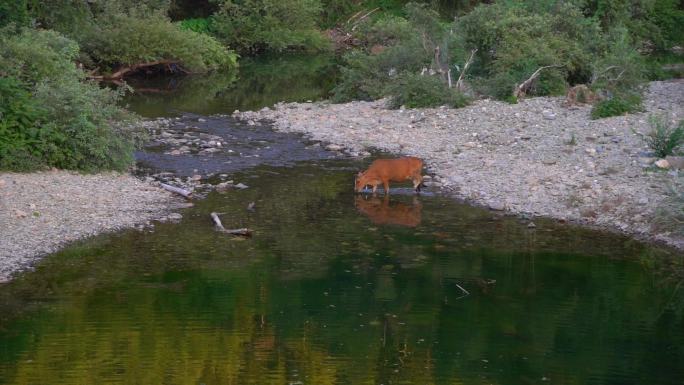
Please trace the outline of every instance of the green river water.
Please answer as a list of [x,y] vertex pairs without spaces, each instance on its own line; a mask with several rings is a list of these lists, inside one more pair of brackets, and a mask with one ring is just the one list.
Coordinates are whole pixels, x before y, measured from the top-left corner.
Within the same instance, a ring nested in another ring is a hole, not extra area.
[[[681,283],[681,256],[628,238],[538,219],[533,230],[524,221],[465,205],[432,193],[415,197],[406,189],[396,189],[389,200],[352,194],[353,173],[367,164],[369,160],[319,159],[282,167],[261,165],[233,173],[232,177],[249,185],[249,189],[210,194],[185,211],[179,223],[159,223],[151,230],[130,230],[90,238],[45,258],[35,269],[0,287],[0,384],[570,384],[684,384],[684,290]],[[132,107],[151,115],[177,112],[212,113],[220,109],[207,102],[188,108],[182,95],[157,94]],[[219,211],[226,227],[248,227],[256,231],[251,239],[235,238],[215,231],[208,215]],[[324,88],[312,90],[303,98],[319,98]],[[242,104],[236,102],[223,109],[228,113]],[[255,211],[245,209],[253,201]]]

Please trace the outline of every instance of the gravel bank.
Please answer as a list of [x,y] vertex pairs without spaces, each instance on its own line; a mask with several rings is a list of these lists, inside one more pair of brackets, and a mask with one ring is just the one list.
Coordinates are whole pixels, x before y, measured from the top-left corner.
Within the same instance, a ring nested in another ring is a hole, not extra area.
[[683,238],[653,225],[656,212],[668,196],[669,185],[682,182],[684,170],[660,170],[652,164],[657,160],[633,130],[644,133],[649,131],[648,114],[662,114],[673,120],[684,118],[684,81],[651,82],[645,101],[646,113],[596,120],[589,119],[590,106],[562,107],[563,98],[531,98],[514,105],[484,99],[462,109],[386,110],[382,101],[340,104],[318,103],[289,103],[253,112],[236,112],[234,116],[247,121],[270,120],[279,131],[305,133],[312,139],[346,147],[353,155],[373,148],[394,153],[419,156],[425,160],[430,173],[434,175],[434,185],[442,187],[458,198],[494,209],[537,216],[544,216],[621,231],[643,239],[658,240],[679,248],[684,248]]
[[[14,272],[28,268],[41,256],[53,252],[69,242],[103,232],[111,231],[140,224],[144,224],[153,219],[164,219],[170,208],[183,206],[182,202],[170,193],[127,174],[109,173],[86,175],[62,171],[50,171],[26,174],[0,173],[0,282],[8,280]],[[172,214],[167,218],[178,218],[179,214]]]

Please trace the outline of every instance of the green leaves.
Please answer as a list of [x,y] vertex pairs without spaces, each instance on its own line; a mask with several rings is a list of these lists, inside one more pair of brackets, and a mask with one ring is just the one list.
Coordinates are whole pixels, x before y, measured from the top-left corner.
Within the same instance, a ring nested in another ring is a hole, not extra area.
[[114,169],[124,169],[132,163],[133,133],[114,124],[119,121],[123,123],[134,117],[116,105],[121,93],[84,80],[84,74],[72,61],[78,51],[78,44],[53,31],[27,29],[13,35],[4,35],[0,40],[0,65],[8,70],[8,74],[0,79],[0,168],[21,171],[50,167],[85,170]]
[[220,2],[219,11],[213,15],[210,27],[213,34],[230,47],[240,52],[254,53],[264,51],[274,51],[297,50],[318,51],[328,49],[329,42],[318,29],[317,24],[323,9],[319,0],[225,0]]

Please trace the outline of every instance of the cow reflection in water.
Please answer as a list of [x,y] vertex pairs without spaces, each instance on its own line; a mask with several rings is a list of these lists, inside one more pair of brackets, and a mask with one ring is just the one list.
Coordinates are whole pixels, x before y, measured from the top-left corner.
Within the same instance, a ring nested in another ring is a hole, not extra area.
[[355,205],[358,211],[367,216],[374,224],[381,225],[389,224],[410,227],[415,227],[421,223],[421,213],[422,205],[417,197],[413,197],[412,204],[410,205],[400,202],[390,203],[389,195],[385,195],[382,200],[376,196],[368,198],[359,195],[355,197]]

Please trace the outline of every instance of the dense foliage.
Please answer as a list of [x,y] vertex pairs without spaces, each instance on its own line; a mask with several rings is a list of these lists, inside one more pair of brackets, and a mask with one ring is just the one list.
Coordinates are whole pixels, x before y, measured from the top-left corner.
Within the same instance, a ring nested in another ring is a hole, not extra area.
[[213,15],[211,23],[211,30],[217,37],[227,45],[241,52],[282,51],[290,49],[321,50],[327,46],[327,40],[317,28],[317,21],[322,10],[320,0],[222,0],[218,12]]
[[74,63],[79,51],[78,45],[73,41],[54,31],[24,29],[18,34],[0,34],[0,140],[0,168],[19,170],[37,169],[49,166],[70,169],[92,170],[103,169],[122,169],[131,164],[134,134],[120,127],[119,123],[130,119],[131,115],[115,105],[120,95],[117,91],[101,88],[96,84],[85,80],[85,74]]
[[176,63],[189,72],[204,72],[234,68],[237,56],[229,51],[216,40],[205,34],[181,28],[179,25],[171,23],[166,17],[158,13],[140,16],[123,13],[114,13],[94,25],[85,33],[80,35],[82,50],[89,60],[105,70],[113,70],[119,67],[154,61]]
[[165,0],[148,0],[140,2],[129,0],[120,0],[104,2],[85,2],[66,0],[57,0],[49,2],[38,2],[30,7],[32,15],[40,26],[53,29],[64,34],[78,43],[82,50],[79,60],[89,68],[93,68],[105,73],[127,66],[158,61],[173,63],[190,72],[203,72],[235,68],[237,56],[212,37],[172,23],[167,15],[169,11],[169,2]]
[[[453,35],[439,19],[439,15],[429,8],[410,2],[405,9],[408,18],[393,16],[384,17],[372,22],[361,24],[357,34],[366,40],[366,48],[353,51],[345,55],[340,82],[334,90],[333,100],[340,102],[357,99],[368,100],[384,97],[391,97],[390,105],[394,107],[406,106],[423,107],[443,105],[458,106],[466,105],[466,99],[455,88],[449,88],[447,70],[449,66],[449,51],[458,47]],[[436,55],[436,50],[444,54]]]
[[[644,53],[661,51],[683,42],[681,28],[674,27],[684,14],[679,5],[670,1],[649,2],[636,0],[632,6],[610,0],[584,1],[529,1],[522,2],[497,1],[491,4],[479,4],[471,11],[450,22],[416,3],[408,3],[401,16],[382,15],[365,20],[354,27],[355,36],[362,42],[361,48],[345,56],[342,81],[335,91],[335,100],[370,99],[388,96],[388,90],[398,88],[378,86],[395,82],[390,73],[425,73],[424,67],[436,74],[447,84],[444,74],[450,71],[454,78],[463,75],[465,81],[459,88],[476,95],[490,96],[504,100],[513,100],[524,95],[561,95],[570,85],[587,84],[604,99],[592,116],[603,117],[641,110],[642,85],[647,78],[664,74],[646,67]],[[471,53],[474,57],[466,73],[461,74]],[[435,53],[436,48],[441,49],[441,56]],[[397,55],[398,51],[411,54]]]

